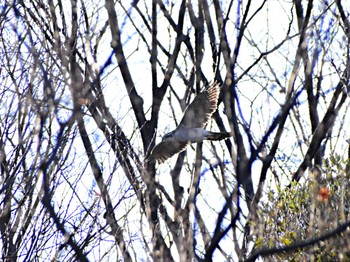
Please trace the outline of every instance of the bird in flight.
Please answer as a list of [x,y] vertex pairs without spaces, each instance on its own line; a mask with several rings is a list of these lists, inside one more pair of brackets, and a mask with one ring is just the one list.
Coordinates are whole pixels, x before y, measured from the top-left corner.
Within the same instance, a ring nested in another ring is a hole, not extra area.
[[201,142],[204,140],[221,140],[231,136],[230,132],[213,132],[203,129],[211,118],[213,113],[216,111],[219,94],[219,83],[215,82],[205,90],[197,95],[192,102],[186,109],[181,121],[175,130],[163,136],[162,141],[154,147],[150,155],[149,159],[153,159],[158,161],[158,163],[162,163],[172,156],[185,150],[187,146],[192,143]]

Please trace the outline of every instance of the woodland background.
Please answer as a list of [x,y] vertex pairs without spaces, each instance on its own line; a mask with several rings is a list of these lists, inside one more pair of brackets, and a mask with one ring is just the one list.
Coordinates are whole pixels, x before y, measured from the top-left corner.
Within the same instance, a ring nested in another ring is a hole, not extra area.
[[[4,1],[0,5],[0,235],[1,261],[253,261],[259,258],[269,260],[350,260],[349,169],[348,161],[350,66],[350,6],[341,0],[329,1],[218,0],[118,1],[55,0]],[[232,131],[233,137],[225,141],[194,144],[184,152],[159,165],[145,160],[156,143],[179,122],[183,111],[197,93],[214,80],[222,82],[218,108],[207,128],[211,130]]]

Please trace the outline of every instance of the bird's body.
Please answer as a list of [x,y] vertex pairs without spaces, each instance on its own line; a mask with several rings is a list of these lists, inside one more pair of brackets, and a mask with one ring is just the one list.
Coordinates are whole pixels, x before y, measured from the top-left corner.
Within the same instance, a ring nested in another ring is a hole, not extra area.
[[206,139],[207,134],[208,136],[209,131],[206,130],[201,128],[179,128],[181,129],[177,129],[172,133],[174,138],[181,142],[190,142],[192,143],[204,141],[202,140]]
[[201,142],[204,140],[219,140],[227,138],[232,135],[227,132],[212,132],[205,129],[204,128],[207,123],[211,118],[217,107],[217,103],[219,94],[219,87],[218,83],[215,83],[196,96],[192,103],[187,107],[181,121],[176,129],[162,137],[162,142],[155,146],[151,153],[150,158],[156,160],[160,163],[162,163],[167,159],[173,156],[174,154],[179,153],[185,150],[188,144],[192,143]]
[[230,133],[226,132],[212,132],[202,128],[181,128],[173,131],[169,133],[163,137],[163,140],[172,137],[177,140],[181,142],[188,142],[192,143],[201,142],[204,140],[219,140],[230,137]]

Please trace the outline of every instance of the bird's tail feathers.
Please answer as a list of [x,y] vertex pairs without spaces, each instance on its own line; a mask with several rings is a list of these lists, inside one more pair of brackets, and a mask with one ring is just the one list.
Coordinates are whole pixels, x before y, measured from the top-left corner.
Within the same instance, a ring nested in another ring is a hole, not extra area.
[[216,140],[220,140],[225,139],[231,136],[231,133],[227,132],[213,132],[209,131],[206,137],[207,140],[211,140],[215,141]]

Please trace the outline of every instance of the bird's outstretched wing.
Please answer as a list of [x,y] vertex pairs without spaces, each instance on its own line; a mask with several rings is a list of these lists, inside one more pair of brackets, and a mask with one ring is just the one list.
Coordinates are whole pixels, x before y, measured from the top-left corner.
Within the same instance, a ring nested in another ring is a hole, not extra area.
[[158,161],[159,165],[165,161],[169,158],[176,154],[181,152],[184,151],[188,143],[184,142],[180,142],[177,140],[173,138],[169,138],[165,140],[156,145],[152,151],[150,156],[149,159],[153,159]]
[[186,109],[183,116],[178,128],[203,128],[211,118],[213,114],[217,108],[217,103],[219,95],[219,83],[215,82],[204,91],[200,93],[196,96],[192,102]]

